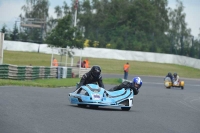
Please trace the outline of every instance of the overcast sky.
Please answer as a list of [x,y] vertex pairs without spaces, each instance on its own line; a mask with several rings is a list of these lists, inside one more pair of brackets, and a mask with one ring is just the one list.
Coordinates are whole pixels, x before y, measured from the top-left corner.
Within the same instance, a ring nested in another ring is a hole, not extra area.
[[[6,24],[8,28],[12,30],[15,22],[20,13],[22,13],[21,7],[26,4],[25,0],[0,0],[0,30],[4,24]],[[188,24],[188,28],[191,28],[192,32],[192,36],[193,34],[196,38],[200,32],[200,0],[180,0],[182,1],[185,8],[184,11],[186,14],[186,21]],[[54,11],[54,7],[58,5],[63,5],[63,1],[66,1],[70,7],[71,5],[71,0],[49,0],[50,2],[49,12],[50,16],[54,16],[55,17]],[[176,0],[167,0],[169,1],[168,6],[172,8],[175,8],[176,6]]]

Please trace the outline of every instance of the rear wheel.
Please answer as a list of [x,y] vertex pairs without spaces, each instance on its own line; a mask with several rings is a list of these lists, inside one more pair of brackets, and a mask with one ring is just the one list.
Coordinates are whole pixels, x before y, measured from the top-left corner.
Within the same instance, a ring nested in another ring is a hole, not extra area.
[[88,105],[84,104],[78,104],[79,107],[86,107]]
[[98,106],[96,105],[90,105],[90,108],[94,109],[98,109]]
[[128,111],[132,108],[130,107],[121,107],[121,110],[126,111]]

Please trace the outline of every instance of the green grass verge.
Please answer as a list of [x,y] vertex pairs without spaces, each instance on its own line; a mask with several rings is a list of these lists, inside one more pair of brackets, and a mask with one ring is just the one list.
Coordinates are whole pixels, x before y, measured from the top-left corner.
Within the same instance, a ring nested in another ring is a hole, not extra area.
[[[104,73],[123,74],[123,64],[127,62],[129,62],[130,66],[130,69],[129,74],[134,75],[145,75],[162,76],[166,75],[168,72],[172,72],[172,73],[176,72],[181,76],[179,77],[194,78],[200,78],[200,69],[197,69],[185,66],[170,64],[165,64],[148,62],[130,61],[120,60],[110,59],[92,58],[88,58],[90,63],[90,66],[95,65],[100,65],[102,69],[102,73]],[[51,60],[51,54],[38,53],[34,52],[27,52],[7,51],[5,49],[4,54],[4,64],[10,64],[24,66],[31,64],[34,66],[50,66]],[[79,59],[79,57],[74,57],[74,67]],[[58,54],[56,57],[59,61],[61,58]],[[72,63],[70,61],[72,60],[68,59],[67,58],[68,64]],[[63,62],[64,60],[65,62],[66,58],[62,57]],[[82,58],[85,59],[86,57]]]
[[[198,69],[193,68],[185,66],[170,64],[153,63],[149,62],[130,61],[122,60],[109,59],[93,58],[88,58],[90,63],[90,66],[95,65],[99,65],[102,69],[102,73],[119,74],[123,74],[123,64],[129,61],[130,67],[129,75],[144,75],[161,76],[165,76],[168,72],[172,72],[172,73],[176,72],[178,73],[180,77],[191,78],[200,78],[200,70]],[[30,64],[32,64],[32,66],[50,66],[51,60],[51,54],[38,53],[34,52],[28,52],[6,51],[5,49],[4,54],[4,58],[3,60],[4,64],[10,64],[22,66],[26,66]],[[10,85],[29,86],[50,87],[58,87],[65,86],[63,87],[75,86],[76,82],[79,82],[79,79],[74,78],[76,79],[66,78],[68,79],[41,79],[29,81],[4,80],[0,80],[0,85]],[[119,84],[118,79],[104,79],[104,83],[107,84]],[[74,57],[74,67],[79,59],[79,57]],[[61,58],[60,56],[56,55],[56,59],[60,60]],[[71,59],[67,59],[67,63],[70,64]],[[62,56],[62,60],[66,61],[66,58]],[[84,60],[87,57],[83,57]]]
[[[43,79],[31,80],[27,80],[23,81],[25,80],[17,81],[19,80],[14,80],[0,79],[0,86],[11,86],[9,85],[18,86],[25,86],[42,87],[52,88],[61,87],[65,87],[76,86],[76,83],[80,81],[80,79],[78,78],[68,78],[64,79]],[[109,78],[110,79],[105,79],[103,80],[104,84],[117,85],[119,84],[119,79]]]

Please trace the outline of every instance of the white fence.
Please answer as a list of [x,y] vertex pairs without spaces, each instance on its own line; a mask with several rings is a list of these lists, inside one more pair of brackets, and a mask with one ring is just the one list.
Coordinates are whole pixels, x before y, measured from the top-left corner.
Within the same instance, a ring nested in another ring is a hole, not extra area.
[[4,37],[4,33],[1,33],[0,31],[0,64],[4,63],[3,62],[3,49]]
[[[129,51],[121,50],[117,50],[101,48],[93,48],[87,47],[82,50],[78,49],[74,49],[73,51],[75,52],[75,56],[89,57],[100,58],[115,59],[122,60],[126,60],[143,61],[150,62],[165,63],[182,65],[191,67],[195,68],[200,69],[200,60],[184,56],[175,55],[169,54],[153,53],[149,52]],[[39,47],[41,53],[45,53],[52,54],[52,49],[45,44],[41,44],[41,45],[34,43],[21,42],[9,41],[4,41],[4,45],[3,46],[4,50],[21,51],[37,52]]]

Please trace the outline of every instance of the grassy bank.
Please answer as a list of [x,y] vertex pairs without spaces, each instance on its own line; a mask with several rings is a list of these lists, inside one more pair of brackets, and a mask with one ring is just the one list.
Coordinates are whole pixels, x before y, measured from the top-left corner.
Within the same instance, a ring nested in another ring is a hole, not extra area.
[[[200,78],[200,69],[197,69],[185,66],[170,64],[153,63],[149,62],[130,61],[122,60],[107,59],[93,58],[88,58],[90,63],[90,66],[95,65],[100,65],[102,69],[102,73],[108,73],[123,74],[123,69],[122,71],[123,65],[124,63],[129,62],[130,66],[130,72],[128,72],[132,75],[146,75],[163,76],[167,74],[169,72],[173,72],[171,73],[177,72],[181,77],[192,78]],[[32,52],[24,52],[4,51],[4,63],[6,64],[23,65],[27,65],[31,64],[34,66],[50,66],[51,60],[51,54],[38,53]],[[79,57],[74,57],[74,65],[76,65],[76,63],[79,59]],[[67,59],[67,64],[70,64],[71,59]],[[61,56],[56,56],[57,59],[60,60]],[[64,62],[66,59],[65,57],[61,57]],[[85,59],[85,58],[86,57],[82,58]]]
[[[25,86],[42,87],[52,88],[61,87],[66,87],[75,86],[78,81],[79,83],[80,79],[78,78],[68,78],[66,79],[45,79],[29,80],[24,81],[22,80],[23,81],[14,80],[10,80],[0,79],[0,86],[11,86],[9,85],[18,86]],[[104,84],[117,85],[119,84],[118,80],[120,79],[103,79]]]
[[[131,65],[129,74],[134,75],[147,75],[160,76],[164,76],[169,72],[177,72],[181,77],[192,78],[200,78],[200,70],[189,67],[171,64],[150,63],[150,62],[129,61],[122,60],[106,59],[92,58],[88,58],[90,63],[90,66],[94,65],[98,65],[101,66],[103,74],[104,73],[123,74],[123,64],[127,62]],[[38,53],[32,52],[24,52],[8,51],[4,51],[4,61],[3,59],[4,64],[11,64],[21,66],[26,66],[32,64],[32,66],[50,66],[51,60],[51,54]],[[0,79],[0,86],[11,85],[23,86],[52,87],[50,88],[57,87],[64,87],[75,86],[78,81],[79,83],[80,78],[69,78],[65,79],[40,79],[27,81],[7,80]],[[118,79],[104,79],[104,84],[111,84],[115,85],[119,84]],[[74,61],[76,66],[76,63],[79,59],[79,57],[74,57]],[[68,59],[67,58],[67,63],[70,64],[72,60]],[[60,56],[56,56],[56,57],[59,61],[61,58]],[[66,58],[62,56],[62,60],[66,61]]]

